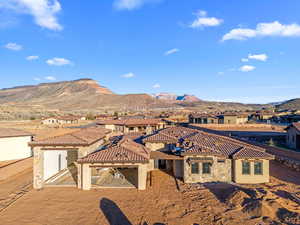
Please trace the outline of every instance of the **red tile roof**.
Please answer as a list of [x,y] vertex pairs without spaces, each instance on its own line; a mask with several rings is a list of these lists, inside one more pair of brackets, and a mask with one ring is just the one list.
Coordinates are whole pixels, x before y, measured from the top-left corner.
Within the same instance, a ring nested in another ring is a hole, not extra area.
[[260,158],[273,159],[273,156],[265,152],[265,149],[228,137],[188,128],[180,127],[176,127],[172,128],[168,128],[157,132],[153,135],[151,135],[143,139],[143,142],[166,143],[179,143],[183,149],[182,155],[193,155],[193,154],[221,156],[231,158],[238,157],[253,158],[257,157]]
[[107,134],[111,132],[110,130],[96,127],[92,127],[90,128],[86,128],[72,133],[59,136],[53,137],[38,141],[34,141],[29,144],[32,146],[51,146],[70,145],[74,146],[79,145],[90,145],[101,139],[103,139]]
[[31,133],[26,131],[16,129],[8,128],[0,128],[0,138],[13,137],[31,136],[35,136]]
[[148,163],[150,158],[150,150],[149,150],[144,146],[133,141],[134,140],[124,138],[116,144],[108,146],[104,149],[102,149],[90,154],[87,156],[83,158],[78,160],[79,163]]
[[120,125],[129,126],[146,125],[157,125],[164,122],[160,119],[126,119],[124,120],[111,120],[97,121],[97,124],[104,125]]

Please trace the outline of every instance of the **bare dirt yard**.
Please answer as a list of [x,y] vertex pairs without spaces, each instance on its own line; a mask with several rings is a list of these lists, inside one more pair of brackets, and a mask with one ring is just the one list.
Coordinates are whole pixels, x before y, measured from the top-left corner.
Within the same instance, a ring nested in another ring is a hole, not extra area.
[[176,180],[171,176],[163,172],[158,171],[153,173],[153,181],[152,186],[148,186],[146,191],[139,191],[135,189],[97,189],[89,191],[84,191],[73,188],[47,188],[37,191],[28,186],[32,179],[31,171],[27,171],[0,184],[0,203],[3,207],[0,211],[0,224],[19,225],[107,225],[184,225],[200,224],[211,225],[230,225],[241,224],[245,225],[274,224],[300,225],[300,206],[290,193],[300,192],[300,173],[295,172],[273,161],[271,167],[271,183],[259,185],[243,185],[239,186],[217,183],[188,185]]

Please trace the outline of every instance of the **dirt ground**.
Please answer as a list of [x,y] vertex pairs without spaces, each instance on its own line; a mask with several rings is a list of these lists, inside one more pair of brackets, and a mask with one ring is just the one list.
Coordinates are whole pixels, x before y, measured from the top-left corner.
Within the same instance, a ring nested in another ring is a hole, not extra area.
[[6,205],[0,213],[1,224],[18,225],[96,225],[154,225],[190,225],[194,224],[217,225],[228,225],[241,224],[245,225],[266,224],[284,224],[293,225],[300,224],[300,206],[291,199],[290,193],[300,192],[300,174],[292,171],[275,162],[271,166],[271,180],[270,184],[235,186],[227,184],[188,185],[176,180],[168,174],[158,171],[153,174],[153,186],[148,186],[147,191],[139,191],[135,189],[99,189],[88,191],[84,191],[73,188],[48,188],[38,191],[28,186],[32,179],[32,171],[26,171],[18,176],[10,179],[5,182],[0,183],[0,205]]

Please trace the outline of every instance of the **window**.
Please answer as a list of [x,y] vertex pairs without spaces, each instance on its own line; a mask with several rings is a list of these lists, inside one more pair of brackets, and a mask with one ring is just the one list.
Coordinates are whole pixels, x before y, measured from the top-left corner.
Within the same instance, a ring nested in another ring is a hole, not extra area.
[[134,127],[129,127],[129,131],[133,131],[134,129]]
[[250,162],[246,161],[243,161],[242,164],[242,174],[245,175],[250,175]]
[[255,162],[254,165],[254,174],[257,175],[262,175],[263,173],[263,163],[261,162]]
[[194,174],[199,174],[199,163],[191,163],[191,173]]
[[225,163],[225,160],[220,160],[220,159],[216,162],[221,163]]
[[211,168],[212,164],[207,162],[206,162],[202,164],[202,173],[205,174],[211,174]]

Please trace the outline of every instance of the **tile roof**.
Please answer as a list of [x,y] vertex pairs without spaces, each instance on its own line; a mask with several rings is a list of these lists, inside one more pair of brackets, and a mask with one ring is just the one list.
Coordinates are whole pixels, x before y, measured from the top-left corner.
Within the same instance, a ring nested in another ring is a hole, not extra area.
[[97,121],[98,124],[105,125],[123,125],[127,126],[134,125],[156,125],[164,122],[163,120],[159,119],[127,119],[123,120],[111,120]]
[[186,138],[197,133],[198,131],[193,129],[182,127],[170,127],[172,128],[167,128],[157,132],[142,139],[145,144],[146,142],[157,143],[176,143],[180,141],[181,139]]
[[92,127],[83,129],[80,130],[72,133],[59,136],[53,137],[38,141],[34,141],[29,144],[32,146],[49,146],[70,145],[74,146],[79,145],[90,145],[99,140],[103,138],[109,133],[111,132],[110,130],[102,128],[96,127]]
[[241,158],[241,157],[248,158],[260,158],[273,159],[273,156],[265,152],[265,149],[260,147],[243,142],[236,139],[225,136],[220,135],[198,130],[188,128],[180,127],[174,127],[172,128],[167,128],[147,137],[143,139],[143,142],[166,143],[179,143],[183,151],[180,153],[183,155],[194,155],[192,154],[201,155],[213,155],[223,157],[232,158],[236,157]]
[[0,138],[13,137],[31,136],[35,136],[32,133],[25,131],[17,129],[9,128],[0,128]]
[[126,138],[121,139],[117,144],[110,145],[103,149],[101,149],[83,158],[78,160],[79,163],[148,163],[150,158],[150,150],[149,150],[144,146],[133,141],[133,140]]

